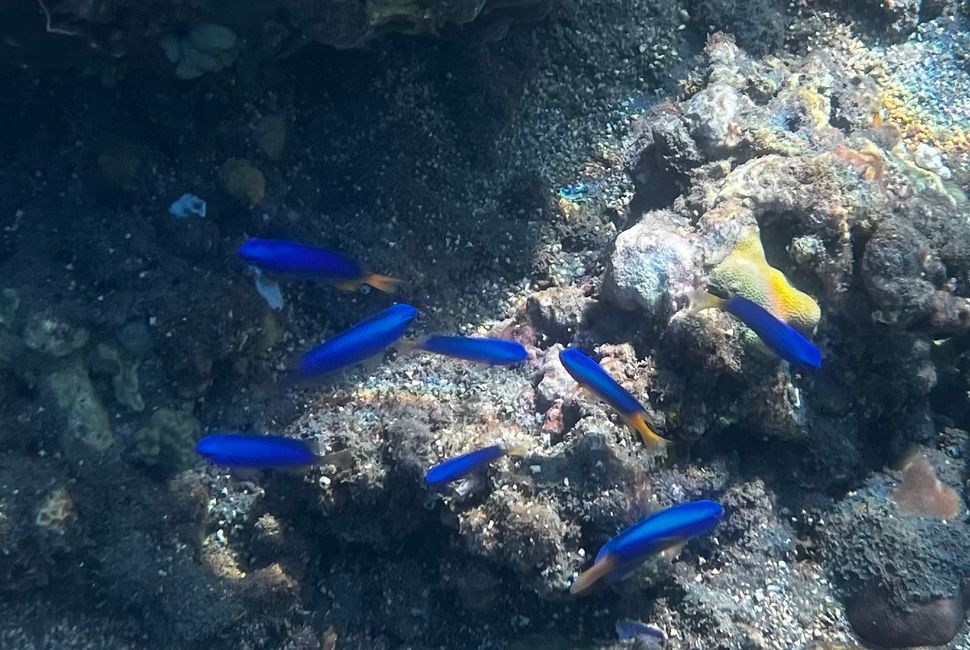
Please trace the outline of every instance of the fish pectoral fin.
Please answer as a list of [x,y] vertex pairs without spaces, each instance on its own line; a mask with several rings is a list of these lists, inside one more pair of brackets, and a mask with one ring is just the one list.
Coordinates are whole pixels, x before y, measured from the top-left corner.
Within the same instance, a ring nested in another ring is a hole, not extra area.
[[258,482],[262,475],[262,470],[256,468],[244,467],[231,467],[229,474],[235,479],[239,481]]
[[594,563],[594,565],[579,575],[570,588],[570,594],[577,594],[586,590],[599,580],[613,572],[616,567],[615,559],[611,555],[607,555],[600,560]]
[[565,397],[569,401],[575,401],[579,399],[586,399],[592,401],[599,401],[597,395],[583,385],[575,385]]
[[410,354],[421,349],[422,346],[427,337],[423,336],[416,339],[404,340],[405,339],[400,340],[394,344],[395,350],[400,354]]
[[360,362],[361,369],[368,375],[373,374],[378,369],[382,362],[384,357],[383,351],[379,353],[367,358]]
[[687,540],[683,538],[674,538],[667,544],[659,554],[663,559],[672,561],[677,558],[687,543]]

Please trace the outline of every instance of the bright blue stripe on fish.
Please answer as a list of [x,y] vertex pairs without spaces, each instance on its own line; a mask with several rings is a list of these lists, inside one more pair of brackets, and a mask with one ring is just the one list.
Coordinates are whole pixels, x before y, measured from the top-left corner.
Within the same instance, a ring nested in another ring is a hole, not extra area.
[[254,468],[297,467],[310,465],[318,459],[307,443],[302,440],[272,435],[259,435],[226,433],[205,436],[196,444],[195,451],[214,464],[235,467]]
[[510,365],[524,361],[527,357],[527,351],[523,346],[515,342],[506,340],[482,337],[470,337],[433,335],[425,338],[419,345],[421,349],[431,352],[474,361],[496,365]]
[[645,411],[644,407],[625,389],[613,379],[601,365],[575,348],[568,348],[560,352],[560,360],[567,371],[578,383],[591,391],[623,415],[629,415]]
[[359,263],[335,251],[290,241],[252,238],[243,243],[238,250],[240,257],[250,264],[263,270],[280,274],[314,277],[332,280],[356,280],[361,278],[365,272]]
[[298,367],[294,372],[293,379],[306,379],[327,374],[361,362],[381,352],[404,335],[408,327],[417,314],[417,310],[409,305],[400,303],[362,321],[345,331],[333,337],[302,355]]
[[773,352],[785,360],[813,368],[821,367],[822,359],[820,350],[810,341],[795,329],[769,312],[758,304],[739,296],[728,298],[725,304],[726,310],[749,326]]
[[616,566],[608,579],[612,581],[625,577],[651,555],[661,551],[670,546],[710,531],[717,525],[724,512],[720,504],[709,500],[701,500],[677,505],[655,513],[629,527],[607,542],[598,553],[595,561],[599,562],[605,555],[610,554],[614,559]]
[[487,447],[466,453],[445,461],[429,469],[426,475],[426,483],[433,486],[439,485],[453,481],[469,474],[502,456],[506,453],[506,449],[499,444]]

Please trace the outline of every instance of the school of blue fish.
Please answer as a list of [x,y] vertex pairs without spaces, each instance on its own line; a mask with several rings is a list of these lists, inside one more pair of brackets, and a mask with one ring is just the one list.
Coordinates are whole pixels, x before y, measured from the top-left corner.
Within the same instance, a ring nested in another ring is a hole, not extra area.
[[[285,386],[321,378],[381,356],[392,346],[402,353],[421,351],[493,366],[513,366],[528,360],[528,350],[517,342],[493,338],[431,335],[403,341],[418,312],[415,307],[399,302],[317,345],[296,358],[282,381]],[[678,550],[692,538],[711,532],[725,513],[721,505],[708,499],[678,504],[652,514],[623,530],[603,545],[591,566],[576,578],[569,592],[579,595],[601,580],[611,584],[630,576],[652,555]],[[400,281],[377,273],[341,253],[300,243],[271,239],[249,239],[237,250],[241,259],[261,272],[281,277],[328,282],[348,291],[367,285],[389,293],[397,289]],[[302,469],[335,461],[340,453],[321,455],[308,441],[276,435],[258,435],[234,432],[215,432],[200,439],[195,451],[214,465],[251,470],[278,469]],[[815,370],[823,365],[821,351],[803,335],[759,305],[738,295],[722,299],[702,291],[691,295],[692,311],[711,308],[723,309],[752,329],[773,353],[796,366]],[[645,407],[596,361],[574,347],[560,351],[559,361],[577,384],[610,406],[649,448],[663,449],[670,443],[651,428]],[[499,457],[527,455],[526,447],[494,444],[450,458],[426,470],[425,485],[438,489],[482,471]],[[651,631],[638,622],[625,622],[621,635],[650,636]]]

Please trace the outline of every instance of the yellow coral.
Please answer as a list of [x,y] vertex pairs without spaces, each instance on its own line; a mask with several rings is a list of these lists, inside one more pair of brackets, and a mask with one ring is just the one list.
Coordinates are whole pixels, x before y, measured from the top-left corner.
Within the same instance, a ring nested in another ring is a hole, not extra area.
[[713,284],[730,293],[742,296],[757,303],[805,334],[813,333],[821,314],[819,306],[812,297],[792,286],[783,273],[768,264],[759,234],[755,231],[743,237],[738,243],[733,252],[712,270],[711,279]]
[[803,109],[805,116],[810,122],[813,128],[817,129],[828,125],[831,111],[830,103],[828,98],[812,90],[803,87],[798,89],[796,96],[799,103]]
[[899,129],[903,137],[910,145],[915,146],[921,143],[928,143],[943,152],[966,155],[970,153],[970,129],[957,124],[950,126],[937,125],[927,111],[919,106],[910,93],[898,84],[890,83],[882,93],[882,102],[886,122]]

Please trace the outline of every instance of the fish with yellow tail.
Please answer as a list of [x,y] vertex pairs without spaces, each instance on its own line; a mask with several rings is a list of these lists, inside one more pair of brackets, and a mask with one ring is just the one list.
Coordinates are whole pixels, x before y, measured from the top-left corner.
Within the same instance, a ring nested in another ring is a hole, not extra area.
[[627,528],[604,544],[596,556],[593,566],[579,575],[570,588],[570,593],[577,594],[585,591],[602,578],[611,583],[621,581],[635,572],[643,562],[651,556],[664,551],[680,547],[692,538],[708,533],[716,527],[724,512],[722,505],[710,500],[700,500],[677,505],[655,513]]
[[632,429],[640,434],[645,444],[655,447],[664,447],[670,442],[653,431],[645,420],[646,412],[644,407],[597,362],[575,348],[567,348],[560,352],[559,357],[563,366],[576,382],[615,409]]
[[707,309],[720,309],[733,315],[754,331],[770,350],[786,361],[806,367],[816,369],[821,367],[822,359],[820,350],[797,330],[758,304],[741,296],[732,296],[724,299],[701,290],[690,293],[690,312],[696,312]]
[[382,291],[390,293],[396,291],[400,283],[397,279],[371,272],[358,262],[336,251],[292,241],[269,239],[251,238],[243,243],[238,250],[239,256],[246,262],[262,271],[272,274],[305,279],[317,279],[330,282],[343,290],[354,290],[363,285],[368,285]]

